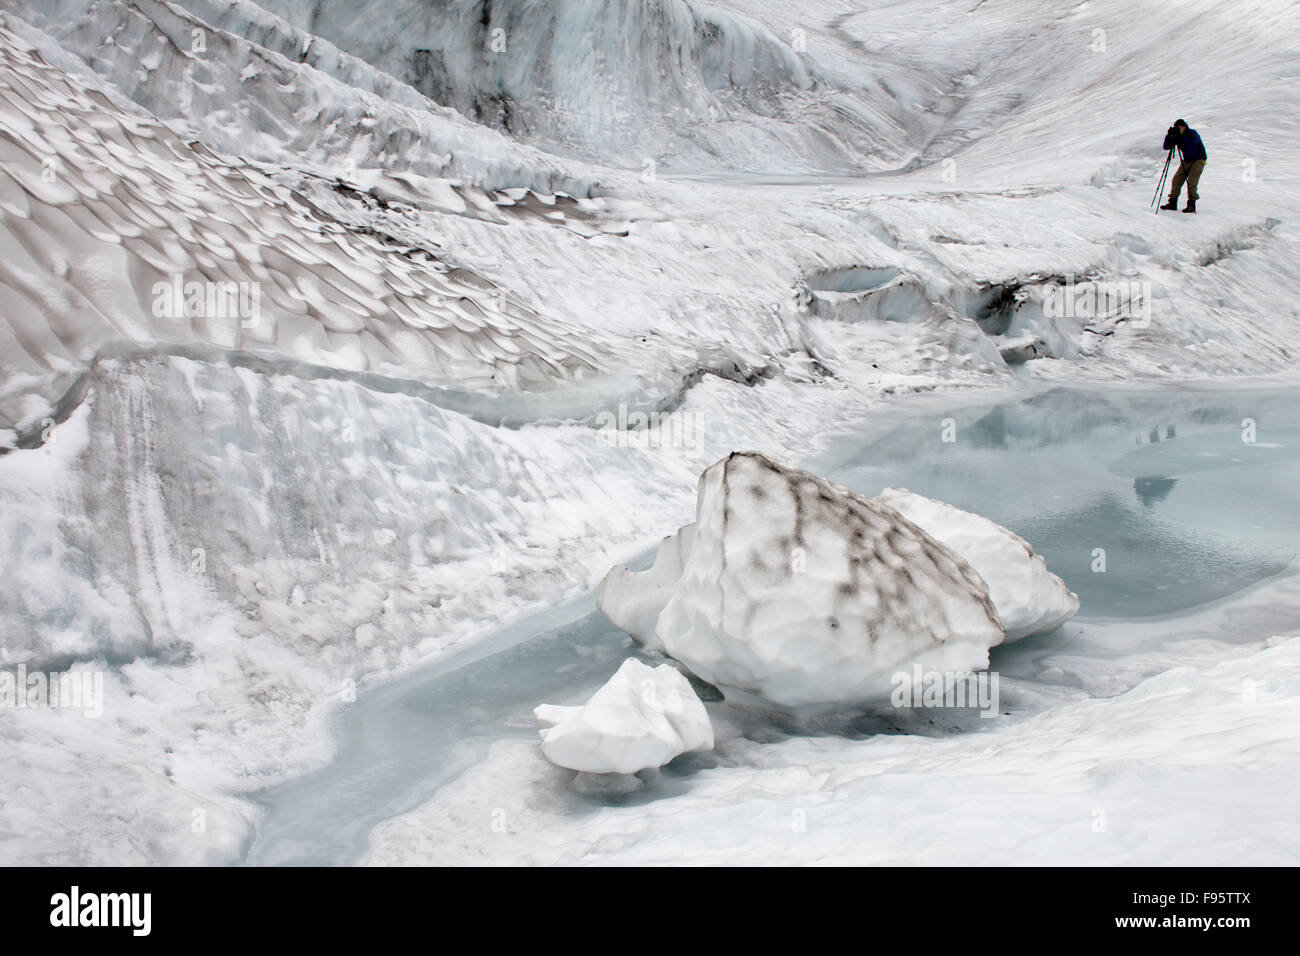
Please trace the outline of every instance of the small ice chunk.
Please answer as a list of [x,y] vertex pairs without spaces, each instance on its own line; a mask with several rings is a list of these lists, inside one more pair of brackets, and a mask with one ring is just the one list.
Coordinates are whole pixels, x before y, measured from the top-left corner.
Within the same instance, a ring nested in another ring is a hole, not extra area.
[[545,728],[539,731],[544,755],[556,765],[588,773],[632,773],[664,765],[683,752],[712,749],[714,742],[713,729],[706,710],[683,675],[667,663],[655,668],[629,657],[610,680],[580,708],[542,704],[533,711]]
[[893,509],[966,559],[983,578],[1006,633],[1006,643],[1054,630],[1078,612],[1079,600],[1058,576],[1049,571],[1044,558],[1036,553],[1030,544],[1016,534],[984,517],[900,488],[886,488],[874,500]]

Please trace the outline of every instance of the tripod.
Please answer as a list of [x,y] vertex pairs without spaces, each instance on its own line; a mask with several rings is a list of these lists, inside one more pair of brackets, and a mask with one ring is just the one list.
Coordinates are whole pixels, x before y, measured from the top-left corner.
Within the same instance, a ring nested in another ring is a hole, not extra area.
[[1159,202],[1161,198],[1176,145],[1170,147],[1164,168],[1160,176],[1156,193],[1151,205],[1155,207],[1155,215],[1159,213]]

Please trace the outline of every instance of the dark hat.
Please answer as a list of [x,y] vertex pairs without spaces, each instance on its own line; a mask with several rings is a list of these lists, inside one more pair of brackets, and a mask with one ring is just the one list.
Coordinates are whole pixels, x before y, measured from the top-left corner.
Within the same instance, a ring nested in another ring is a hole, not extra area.
[[1177,126],[1181,125],[1186,128],[1189,128],[1189,124],[1185,120],[1180,118],[1176,121],[1174,125]]

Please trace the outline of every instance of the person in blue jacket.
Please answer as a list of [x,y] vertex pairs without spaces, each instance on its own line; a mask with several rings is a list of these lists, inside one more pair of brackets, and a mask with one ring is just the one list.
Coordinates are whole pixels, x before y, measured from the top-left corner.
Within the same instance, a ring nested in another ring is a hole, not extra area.
[[1196,202],[1199,198],[1197,186],[1208,157],[1205,147],[1198,133],[1189,127],[1184,119],[1179,119],[1168,129],[1162,149],[1168,150],[1175,146],[1179,149],[1181,160],[1173,178],[1171,192],[1167,202],[1161,209],[1176,210],[1178,198],[1183,184],[1187,184],[1187,203],[1183,213],[1196,213]]

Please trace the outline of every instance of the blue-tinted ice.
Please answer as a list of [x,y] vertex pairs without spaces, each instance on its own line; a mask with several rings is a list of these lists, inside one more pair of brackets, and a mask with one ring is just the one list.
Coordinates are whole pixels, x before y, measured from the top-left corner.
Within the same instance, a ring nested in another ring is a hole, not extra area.
[[[1293,394],[1258,392],[1226,393],[1171,392],[1119,394],[1058,391],[1017,403],[926,416],[843,458],[836,469],[836,479],[868,495],[895,484],[988,517],[1025,537],[1081,598],[1080,617],[1131,617],[1169,613],[1227,595],[1285,568],[1295,554],[1300,515],[1296,508],[1300,451],[1300,405]],[[944,419],[951,419],[950,442],[944,442]]]

